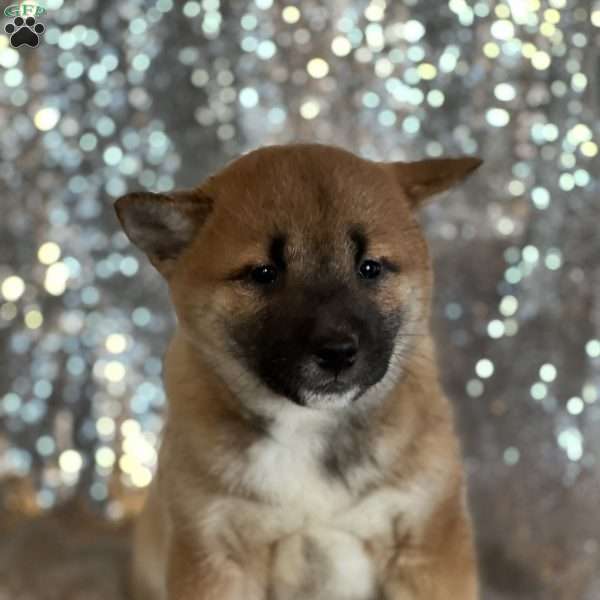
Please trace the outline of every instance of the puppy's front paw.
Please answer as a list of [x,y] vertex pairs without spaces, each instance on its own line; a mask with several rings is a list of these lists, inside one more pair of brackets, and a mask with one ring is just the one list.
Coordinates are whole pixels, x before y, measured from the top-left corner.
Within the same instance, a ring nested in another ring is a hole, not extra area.
[[379,600],[375,591],[374,574],[371,562],[359,540],[349,534],[332,530],[319,528],[290,536],[279,542],[275,551],[271,592],[274,600],[363,600]]

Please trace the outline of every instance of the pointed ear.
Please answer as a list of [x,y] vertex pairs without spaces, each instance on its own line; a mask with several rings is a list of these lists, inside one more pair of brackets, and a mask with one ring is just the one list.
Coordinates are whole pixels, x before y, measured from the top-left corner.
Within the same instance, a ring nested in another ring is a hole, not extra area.
[[192,241],[200,227],[212,210],[212,200],[199,189],[178,191],[166,194],[146,192],[131,193],[119,198],[115,204],[115,210],[123,228],[131,242],[145,252],[154,266],[166,277],[170,275],[177,258],[186,246]]
[[481,165],[483,161],[476,157],[465,156],[457,158],[449,158],[431,159],[414,162],[403,162],[385,163],[386,168],[390,169],[396,181],[405,192],[413,208],[418,208],[426,198],[445,191],[451,187],[461,182]]

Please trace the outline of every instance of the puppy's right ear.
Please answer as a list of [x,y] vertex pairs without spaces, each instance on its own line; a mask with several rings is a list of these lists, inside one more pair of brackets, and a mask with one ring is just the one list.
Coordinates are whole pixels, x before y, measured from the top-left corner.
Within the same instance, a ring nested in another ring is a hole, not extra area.
[[152,263],[162,275],[168,278],[179,255],[192,240],[212,210],[212,200],[199,189],[171,192],[166,194],[146,192],[133,193],[120,197],[115,204],[115,210],[123,228],[131,242],[145,252]]

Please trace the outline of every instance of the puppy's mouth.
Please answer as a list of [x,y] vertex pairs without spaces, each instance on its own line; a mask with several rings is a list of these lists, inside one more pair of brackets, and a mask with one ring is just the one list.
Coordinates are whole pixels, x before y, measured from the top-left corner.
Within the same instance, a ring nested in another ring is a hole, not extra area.
[[345,384],[338,383],[334,385],[320,386],[319,388],[301,389],[298,393],[297,399],[293,399],[296,403],[309,408],[320,408],[324,409],[339,408],[345,407],[351,404],[361,395],[361,389],[358,385],[349,386]]
[[311,387],[308,391],[315,393],[324,394],[337,394],[346,392],[350,389],[357,386],[341,379],[335,377],[325,382]]

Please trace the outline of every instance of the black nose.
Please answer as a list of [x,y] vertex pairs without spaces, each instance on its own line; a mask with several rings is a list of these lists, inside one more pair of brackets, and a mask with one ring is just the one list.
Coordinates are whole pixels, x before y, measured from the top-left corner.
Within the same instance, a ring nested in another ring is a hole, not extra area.
[[317,363],[322,369],[335,372],[337,373],[352,366],[356,360],[358,349],[358,341],[355,335],[354,336],[342,337],[322,339],[316,342],[314,348],[314,353]]

